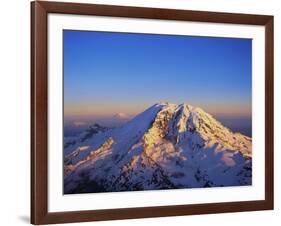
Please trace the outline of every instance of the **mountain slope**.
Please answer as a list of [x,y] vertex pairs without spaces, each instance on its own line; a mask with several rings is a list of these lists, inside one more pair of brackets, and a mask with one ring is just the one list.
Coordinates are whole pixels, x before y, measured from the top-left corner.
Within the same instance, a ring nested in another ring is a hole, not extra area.
[[251,159],[252,139],[241,134],[232,132],[203,110],[186,104],[178,105],[167,103],[160,103],[154,105],[128,122],[124,126],[113,129],[103,130],[95,133],[90,137],[83,140],[79,138],[65,149],[64,180],[64,193],[98,192],[181,188],[251,185]]

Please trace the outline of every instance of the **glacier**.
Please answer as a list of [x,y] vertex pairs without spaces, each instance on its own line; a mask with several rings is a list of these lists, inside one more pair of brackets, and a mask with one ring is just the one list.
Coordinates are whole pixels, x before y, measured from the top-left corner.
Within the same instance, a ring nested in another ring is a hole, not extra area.
[[130,191],[191,188],[219,187],[230,186],[246,186],[252,184],[252,138],[246,136],[239,133],[235,133],[223,125],[212,116],[200,108],[185,104],[175,104],[164,102],[155,104],[120,127],[109,129],[96,124],[76,138],[66,141],[64,147],[64,194]]

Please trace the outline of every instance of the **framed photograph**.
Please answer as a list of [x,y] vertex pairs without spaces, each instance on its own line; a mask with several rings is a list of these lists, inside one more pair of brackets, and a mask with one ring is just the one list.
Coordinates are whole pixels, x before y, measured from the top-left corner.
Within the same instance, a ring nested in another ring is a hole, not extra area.
[[31,151],[31,224],[43,224],[169,216],[273,209],[273,16],[223,13],[167,9],[36,1],[31,3]]

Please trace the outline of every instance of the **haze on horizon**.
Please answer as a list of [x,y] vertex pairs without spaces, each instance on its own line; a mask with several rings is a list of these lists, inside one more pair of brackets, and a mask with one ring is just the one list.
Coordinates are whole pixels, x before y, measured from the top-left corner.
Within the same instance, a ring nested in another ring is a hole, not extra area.
[[200,107],[206,111],[227,124],[242,128],[244,126],[251,127],[252,59],[252,41],[248,39],[199,37],[166,35],[117,33],[107,32],[95,32],[64,30],[63,34],[64,44],[64,113],[65,121],[85,121],[111,118],[118,113],[122,113],[133,116],[143,111],[155,103],[166,101],[177,104],[186,103]]

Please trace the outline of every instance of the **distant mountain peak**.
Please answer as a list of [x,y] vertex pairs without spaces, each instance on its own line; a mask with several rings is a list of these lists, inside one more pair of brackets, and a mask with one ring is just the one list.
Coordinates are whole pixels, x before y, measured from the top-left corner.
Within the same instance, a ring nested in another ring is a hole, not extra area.
[[127,120],[131,118],[132,116],[128,114],[120,112],[121,113],[116,113],[113,117],[117,119]]

